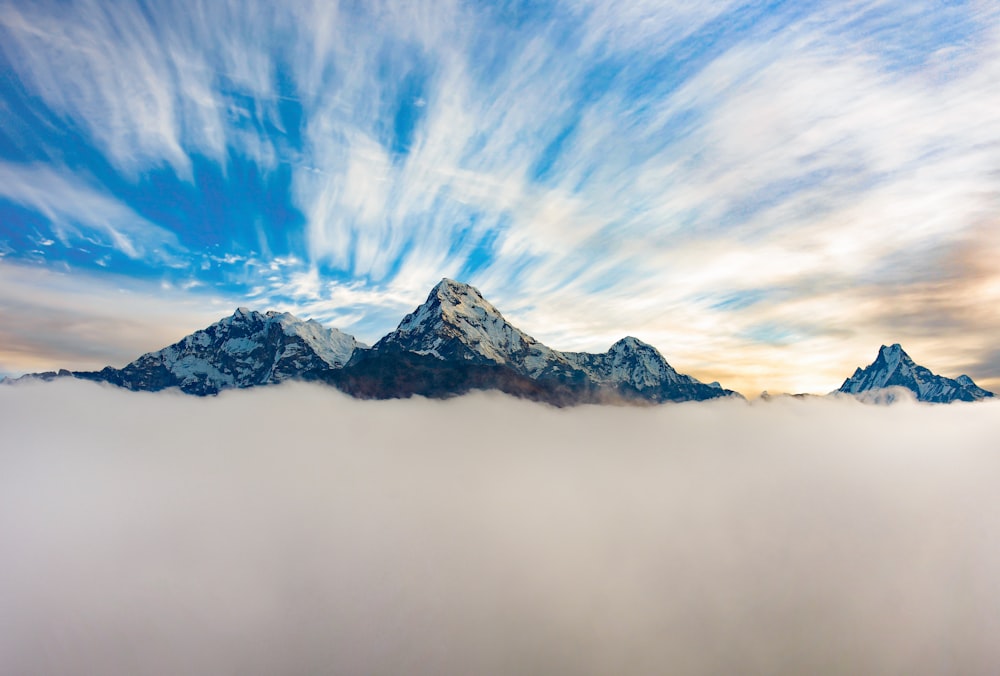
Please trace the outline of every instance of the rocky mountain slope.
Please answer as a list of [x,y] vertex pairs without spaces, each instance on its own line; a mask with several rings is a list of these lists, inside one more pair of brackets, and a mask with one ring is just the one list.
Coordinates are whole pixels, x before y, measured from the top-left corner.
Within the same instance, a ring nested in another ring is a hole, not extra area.
[[975,401],[994,396],[992,393],[977,386],[968,375],[962,375],[955,379],[934,374],[928,369],[915,363],[898,343],[890,346],[882,346],[874,362],[864,369],[858,367],[852,376],[847,378],[837,392],[856,394],[868,393],[892,387],[903,387],[913,392],[919,401],[938,403],[949,403],[955,401]]
[[342,367],[356,350],[367,347],[339,330],[326,328],[314,321],[303,321],[288,313],[268,312],[264,314],[239,307],[234,314],[163,349],[143,355],[121,369],[108,367],[96,372],[75,372],[75,377],[108,382],[130,389],[154,391],[176,386],[186,393],[201,395],[213,394],[227,388],[240,388],[276,383],[290,379],[315,380],[325,371]]
[[482,388],[492,381],[494,389],[560,404],[609,401],[658,402],[698,400],[737,395],[731,391],[705,384],[689,376],[677,373],[656,349],[632,337],[623,338],[602,354],[562,352],[548,347],[509,323],[474,287],[445,278],[432,289],[425,302],[405,317],[396,329],[377,342],[371,350],[357,353],[342,371],[330,374],[330,381],[354,395],[379,398],[411,395],[442,396]]

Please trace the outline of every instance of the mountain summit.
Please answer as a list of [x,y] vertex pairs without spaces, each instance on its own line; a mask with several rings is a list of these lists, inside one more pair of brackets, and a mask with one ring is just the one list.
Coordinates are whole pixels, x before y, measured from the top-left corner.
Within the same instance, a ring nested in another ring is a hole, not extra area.
[[557,403],[617,400],[655,402],[696,400],[738,395],[731,391],[703,384],[692,377],[677,373],[655,348],[631,336],[621,340],[603,354],[563,352],[550,348],[514,326],[473,286],[445,278],[432,289],[425,302],[404,318],[395,330],[377,342],[370,351],[359,353],[343,371],[332,376],[337,385],[359,396],[406,396],[410,394],[445,396],[470,389],[495,389]]
[[864,369],[857,368],[853,375],[846,380],[837,391],[852,394],[857,394],[879,390],[891,387],[903,387],[913,392],[919,401],[938,403],[949,403],[955,401],[975,401],[995,396],[992,393],[977,386],[968,375],[961,375],[956,380],[934,374],[928,369],[915,363],[903,349],[899,343],[889,346],[882,345],[874,362]]
[[81,378],[109,382],[129,389],[153,391],[175,386],[187,393],[200,395],[215,394],[221,390],[275,383],[290,379],[314,379],[322,372],[343,366],[356,350],[367,347],[352,337],[337,330],[324,327],[313,320],[303,321],[291,314],[271,311],[262,313],[240,307],[231,315],[163,349],[145,354],[121,369],[107,367],[97,372],[80,372],[72,374]]
[[426,301],[405,317],[395,330],[377,342],[373,349],[387,351],[398,350],[436,357],[447,360],[454,359],[479,363],[519,364],[531,350],[541,344],[506,321],[500,312],[473,286],[445,278],[432,289]]

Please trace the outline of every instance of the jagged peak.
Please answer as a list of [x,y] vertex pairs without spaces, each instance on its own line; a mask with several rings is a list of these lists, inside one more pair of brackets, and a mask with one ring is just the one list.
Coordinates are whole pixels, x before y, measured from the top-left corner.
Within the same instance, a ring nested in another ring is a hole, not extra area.
[[426,301],[403,319],[397,328],[397,332],[408,332],[428,323],[443,320],[449,324],[455,324],[460,320],[473,324],[477,324],[489,320],[495,323],[507,324],[501,313],[473,286],[444,277],[430,292]]
[[440,302],[442,307],[452,307],[464,314],[476,308],[481,308],[489,314],[501,315],[501,314],[482,294],[478,289],[468,284],[447,278],[443,278],[431,291],[426,302],[432,303],[436,300]]
[[876,361],[881,360],[885,365],[888,371],[892,372],[898,368],[901,363],[905,365],[913,366],[915,364],[912,359],[903,349],[899,343],[894,343],[888,346],[884,345],[880,347],[879,354]]
[[919,401],[953,401],[957,399],[972,400],[993,396],[989,392],[980,388],[966,375],[953,379],[933,373],[925,367],[918,365],[903,349],[899,342],[888,346],[882,345],[875,361],[865,368],[857,368],[852,376],[845,381],[838,391],[857,394],[897,386],[903,387],[913,392]]
[[[305,340],[324,358],[348,349],[348,346],[366,349],[368,346],[351,335],[332,327],[326,327],[313,319],[303,320],[288,312],[272,310],[261,312],[240,306],[233,314],[218,321],[208,328],[199,330],[184,338],[182,342],[203,341],[206,331],[221,330],[224,335],[230,335],[231,330],[249,331],[256,333],[275,325],[287,336],[297,336]],[[337,345],[337,351],[331,352],[328,345]]]
[[609,352],[618,352],[642,350],[649,350],[659,352],[653,346],[632,336],[626,336],[615,343],[609,348]]
[[265,322],[276,321],[284,325],[303,322],[292,313],[270,310],[263,312],[251,309],[244,306],[240,306],[235,310],[233,314],[220,320],[217,324],[228,325],[236,323],[239,324],[246,322]]
[[522,355],[536,345],[536,341],[509,323],[503,316],[474,286],[444,277],[431,291],[426,301],[404,317],[395,330],[378,341],[375,346],[376,350],[391,346],[420,354],[430,354],[442,359],[461,353],[463,359],[483,359],[502,364],[520,360],[514,355]]
[[467,292],[471,292],[481,296],[480,292],[473,286],[464,282],[457,281],[450,278],[444,277],[431,289],[431,296],[436,295],[440,293],[449,291],[462,293]]
[[891,345],[882,345],[879,351],[879,355],[887,359],[897,359],[901,357],[905,357],[908,358],[909,356],[898,342]]

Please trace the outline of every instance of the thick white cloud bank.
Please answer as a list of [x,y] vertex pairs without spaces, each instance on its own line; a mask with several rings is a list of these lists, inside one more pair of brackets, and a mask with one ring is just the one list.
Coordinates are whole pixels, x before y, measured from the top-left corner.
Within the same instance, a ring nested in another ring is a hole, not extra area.
[[1000,404],[866,406],[843,400],[720,402],[641,409],[584,407],[564,411],[487,394],[450,401],[358,402],[323,388],[293,385],[199,399],[170,394],[137,394],[81,382],[0,387],[0,672],[23,674],[303,674],[986,673],[1000,663],[1000,496]]

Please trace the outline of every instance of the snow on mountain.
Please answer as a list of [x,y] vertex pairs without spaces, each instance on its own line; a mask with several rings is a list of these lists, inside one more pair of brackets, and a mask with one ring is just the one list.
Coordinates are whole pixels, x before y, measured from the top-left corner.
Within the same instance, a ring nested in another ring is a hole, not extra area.
[[[58,371],[26,375],[12,382],[73,377],[112,383],[129,389],[151,391],[177,387],[190,394],[214,394],[223,389],[251,387],[296,379],[323,381],[359,398],[391,398],[412,396],[449,397],[473,390],[492,389],[561,406],[589,402],[628,402],[649,403],[696,400],[739,395],[714,382],[708,385],[675,370],[655,347],[630,336],[617,341],[604,353],[562,352],[546,346],[514,326],[473,286],[444,278],[431,291],[427,299],[371,348],[342,332],[280,312],[261,313],[240,307],[231,315],[163,349],[145,354],[121,369],[107,367],[97,372]],[[914,363],[898,344],[881,348],[874,363],[858,370],[837,390],[872,401],[899,400],[903,387],[922,402],[972,401],[994,396],[963,375],[955,379],[941,377]]]
[[978,386],[974,382],[968,375],[964,374],[955,379],[975,400],[994,397],[993,393]]
[[500,312],[473,286],[445,278],[432,289],[426,301],[413,312],[405,316],[397,328],[377,342],[372,350],[403,351],[432,356],[440,359],[506,365],[525,375],[537,377],[547,373],[572,371],[574,367],[562,354],[546,346],[507,322]]
[[432,290],[425,302],[402,320],[397,329],[376,343],[372,353],[400,351],[432,356],[442,360],[457,360],[472,363],[502,365],[534,380],[559,380],[627,390],[656,401],[675,399],[708,398],[735,394],[729,391],[703,384],[691,377],[677,373],[655,348],[632,337],[619,340],[604,354],[561,352],[548,347],[509,323],[495,307],[473,286],[443,278]]
[[939,403],[946,403],[954,401],[974,401],[993,396],[993,394],[979,387],[966,375],[953,379],[934,374],[928,369],[915,363],[898,343],[890,346],[882,346],[875,361],[864,369],[857,368],[852,376],[845,381],[838,391],[855,395],[893,387],[902,387],[912,391],[919,401]]
[[419,354],[431,355],[441,359],[458,358],[471,361],[486,361],[502,364],[521,359],[537,342],[507,322],[496,308],[486,300],[474,287],[448,279],[442,279],[431,291],[426,301],[405,317],[395,330],[377,342],[373,349],[399,349]]
[[106,368],[97,373],[77,373],[79,377],[106,381],[137,390],[156,390],[174,386],[192,394],[212,394],[224,389],[275,383],[294,378],[308,378],[319,372],[343,367],[357,349],[367,348],[352,337],[337,330],[324,327],[313,320],[303,321],[291,314],[272,311],[261,313],[241,307],[234,314],[163,349],[145,354],[121,369]]
[[618,341],[604,354],[579,353],[564,353],[566,357],[589,373],[591,377],[603,383],[630,385],[640,391],[669,384],[703,384],[690,376],[680,374],[671,366],[657,349],[633,337],[629,336]]

